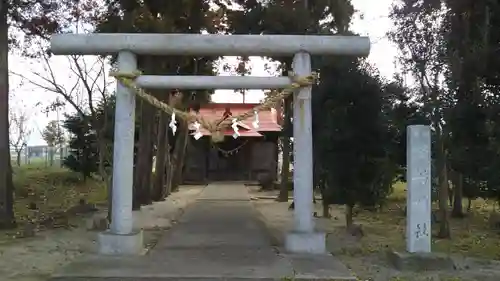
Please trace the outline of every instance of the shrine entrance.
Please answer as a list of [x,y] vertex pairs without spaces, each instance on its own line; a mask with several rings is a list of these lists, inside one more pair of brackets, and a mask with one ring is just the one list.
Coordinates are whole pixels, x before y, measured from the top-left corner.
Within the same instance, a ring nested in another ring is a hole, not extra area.
[[250,140],[247,138],[226,138],[223,142],[211,145],[208,158],[208,173],[207,175],[208,181],[242,181],[249,180],[250,161],[246,161],[251,157],[251,145],[247,146]]
[[[112,34],[95,33],[91,34],[54,34],[51,39],[51,50],[56,55],[105,55],[118,54],[116,63],[118,72],[112,74],[117,80],[113,157],[112,218],[109,230],[98,235],[99,249],[102,254],[123,255],[137,254],[143,250],[142,231],[133,229],[133,216],[132,212],[135,114],[135,97],[137,96],[161,110],[171,115],[171,127],[174,132],[176,118],[180,118],[189,123],[194,129],[193,138],[198,141],[204,137],[203,130],[208,131],[211,141],[218,144],[224,140],[224,130],[232,129],[234,138],[240,137],[238,122],[255,116],[254,127],[259,128],[258,116],[261,111],[268,110],[293,94],[294,182],[294,229],[286,235],[285,247],[289,252],[300,253],[311,253],[324,255],[326,251],[326,235],[315,230],[313,214],[313,166],[311,92],[317,77],[311,70],[311,55],[340,55],[365,56],[369,54],[370,43],[368,38],[359,36],[291,35],[232,35],[210,34]],[[293,71],[289,77],[209,76],[180,76],[144,75],[137,70],[137,55],[220,56],[293,56]],[[221,122],[210,122],[199,116],[177,110],[145,92],[146,89],[283,89],[269,92],[263,102],[250,110]]]

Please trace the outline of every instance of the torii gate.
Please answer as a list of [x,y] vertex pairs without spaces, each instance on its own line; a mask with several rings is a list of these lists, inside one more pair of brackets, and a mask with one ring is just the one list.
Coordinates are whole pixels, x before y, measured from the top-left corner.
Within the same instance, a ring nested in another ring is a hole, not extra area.
[[[294,55],[293,70],[296,75],[306,76],[311,74],[311,55],[339,55],[368,56],[370,49],[369,37],[349,36],[281,35],[157,34],[58,34],[51,37],[51,50],[56,55],[105,55],[118,54],[118,71],[122,73],[134,73],[137,69],[137,55],[222,56],[278,56]],[[116,93],[115,133],[113,159],[112,218],[110,229],[99,234],[99,251],[103,254],[119,254],[124,255],[135,254],[141,251],[143,247],[142,231],[133,229],[132,205],[133,187],[133,160],[134,140],[135,94],[118,81]],[[326,252],[325,234],[315,231],[313,216],[313,168],[311,100],[311,86],[302,88],[295,93],[293,110],[294,162],[294,229],[286,235],[285,247],[289,252],[322,254]],[[168,89],[279,89],[289,86],[291,82],[290,77],[177,76],[142,75],[135,79],[137,85],[145,88]]]

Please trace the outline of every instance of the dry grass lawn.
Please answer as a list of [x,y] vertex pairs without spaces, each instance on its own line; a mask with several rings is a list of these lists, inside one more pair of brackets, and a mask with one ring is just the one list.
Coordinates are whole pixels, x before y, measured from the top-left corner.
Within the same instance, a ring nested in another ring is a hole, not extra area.
[[[452,239],[442,239],[432,238],[432,250],[436,252],[442,252],[452,254],[458,254],[475,257],[500,260],[500,230],[491,229],[488,224],[488,219],[490,214],[493,210],[494,203],[478,199],[473,201],[471,212],[464,218],[450,218],[450,223]],[[395,191],[390,197],[387,205],[382,211],[374,213],[368,212],[362,212],[355,218],[356,222],[362,224],[366,234],[364,238],[360,240],[363,249],[369,252],[378,251],[389,248],[400,250],[405,250],[405,237],[406,221],[403,210],[406,198],[405,193],[406,184],[400,183],[395,186]],[[438,224],[433,224],[433,233],[437,233]]]
[[[42,162],[41,165],[26,165],[15,169],[15,178],[16,193],[15,214],[19,226],[16,230],[0,231],[0,280],[19,281],[47,281],[52,273],[77,259],[94,254],[96,249],[96,231],[89,231],[86,217],[100,217],[106,215],[106,189],[102,183],[93,179],[82,181],[79,174],[57,167],[45,167]],[[143,229],[145,247],[152,247],[165,230],[173,225],[184,208],[198,196],[203,188],[198,186],[190,187],[185,186],[166,200],[143,208],[133,213],[134,219],[134,227]],[[63,213],[63,224],[45,226],[37,231],[34,236],[21,238],[26,226],[37,224],[47,218],[59,217]],[[99,212],[74,215],[74,210],[80,199],[84,199],[88,202],[96,204]],[[33,203],[37,206],[35,211],[30,207]]]
[[[32,164],[19,167],[14,167],[15,203],[14,208],[18,229],[0,232],[0,242],[7,242],[14,238],[18,238],[24,227],[27,223],[37,223],[50,217],[59,214],[76,205],[80,199],[100,205],[105,203],[106,197],[106,189],[104,184],[91,178],[84,181],[82,181],[79,174],[60,167],[46,167],[42,164]],[[31,208],[36,206],[36,210]]]
[[[500,280],[500,261],[491,261],[500,259],[500,230],[490,229],[488,222],[489,215],[494,209],[494,203],[482,200],[474,200],[470,213],[463,219],[450,218],[451,233],[452,239],[442,239],[432,238],[432,252],[440,252],[459,257],[471,257],[467,261],[471,266],[470,270],[460,271],[452,271],[446,270],[435,272],[400,272],[394,269],[388,262],[386,255],[388,250],[405,251],[405,238],[406,220],[404,211],[406,197],[405,184],[399,182],[394,188],[394,192],[388,199],[386,206],[377,212],[359,211],[354,219],[356,224],[361,224],[365,235],[361,238],[353,237],[347,233],[345,227],[344,210],[343,206],[330,206],[330,212],[333,218],[324,218],[320,217],[316,219],[316,228],[327,233],[327,247],[330,252],[339,258],[358,276],[359,280],[382,281],[426,281],[430,280],[443,281],[481,281]],[[265,198],[254,201],[257,208],[262,214],[268,226],[278,240],[284,239],[282,235],[292,226],[294,213],[287,209],[290,203],[280,203],[270,199],[266,199],[277,195],[277,191],[258,191],[258,187],[252,189],[252,194],[257,198]],[[321,216],[321,202],[317,202],[315,212]],[[437,233],[437,223],[433,228],[433,233]]]

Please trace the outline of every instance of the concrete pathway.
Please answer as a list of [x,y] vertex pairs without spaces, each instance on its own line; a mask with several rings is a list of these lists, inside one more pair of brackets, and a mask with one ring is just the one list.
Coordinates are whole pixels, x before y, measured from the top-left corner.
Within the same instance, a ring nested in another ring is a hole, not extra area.
[[331,256],[310,256],[282,254],[280,250],[271,246],[270,236],[252,203],[246,187],[240,184],[211,184],[204,189],[195,203],[188,208],[175,226],[163,236],[153,250],[145,256],[124,258],[116,257],[97,257],[71,265],[55,276],[53,280],[223,280],[281,280],[295,277],[295,280],[355,280],[344,265]]

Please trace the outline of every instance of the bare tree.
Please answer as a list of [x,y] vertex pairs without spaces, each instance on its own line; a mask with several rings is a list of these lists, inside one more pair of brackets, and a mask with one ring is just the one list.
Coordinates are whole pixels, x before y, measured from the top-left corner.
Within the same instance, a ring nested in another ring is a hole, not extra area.
[[29,122],[29,115],[28,111],[24,108],[17,108],[9,110],[9,121],[10,145],[14,150],[16,154],[16,162],[17,166],[21,166],[21,156],[22,152],[27,146],[28,137],[31,133],[28,122]]
[[445,56],[445,38],[443,34],[444,15],[445,9],[439,9],[433,10],[406,3],[405,5],[394,5],[390,16],[394,23],[395,29],[388,34],[390,39],[397,45],[401,53],[399,60],[405,74],[410,74],[417,81],[420,101],[424,103],[424,108],[430,119],[435,138],[437,179],[439,188],[438,196],[439,208],[441,215],[438,237],[443,238],[450,238],[450,231],[447,206],[449,186],[448,173],[446,162],[448,150],[445,146],[446,141],[449,137],[449,127],[444,121],[444,112],[449,105],[446,96],[446,88],[441,78],[446,72]]
[[[103,179],[109,178],[104,168],[105,159],[109,157],[108,149],[104,137],[105,133],[107,117],[100,119],[96,108],[97,103],[108,104],[110,95],[109,88],[111,81],[108,80],[106,71],[109,65],[106,58],[98,57],[91,59],[80,56],[67,56],[67,70],[64,77],[58,76],[61,71],[56,74],[55,66],[47,52],[40,52],[41,60],[43,67],[43,71],[33,71],[28,75],[17,73],[13,73],[34,86],[44,90],[58,94],[63,99],[64,105],[69,104],[82,118],[87,120],[96,131],[99,147],[99,172]],[[49,110],[56,110],[56,108],[61,106],[61,102],[53,102],[48,107]],[[39,48],[44,48],[41,44]]]
[[[46,49],[40,42],[40,58],[43,71],[32,71],[29,76],[18,73],[13,73],[24,81],[29,83],[36,87],[59,95],[63,100],[63,105],[69,104],[77,113],[82,119],[87,120],[94,130],[95,130],[98,144],[99,165],[99,173],[102,180],[106,182],[108,193],[108,209],[111,210],[111,174],[106,171],[105,164],[111,161],[112,154],[105,137],[108,119],[107,110],[104,110],[104,116],[100,116],[96,104],[101,103],[106,108],[108,104],[111,93],[109,89],[112,82],[108,79],[107,70],[109,66],[107,58],[99,57],[67,56],[66,66],[68,71],[63,72],[58,69],[56,74],[56,67],[47,51],[42,51]],[[58,101],[54,101],[46,108],[52,111],[57,110],[62,104]],[[60,74],[64,72],[65,76],[61,77]],[[110,210],[107,215],[111,218]]]

